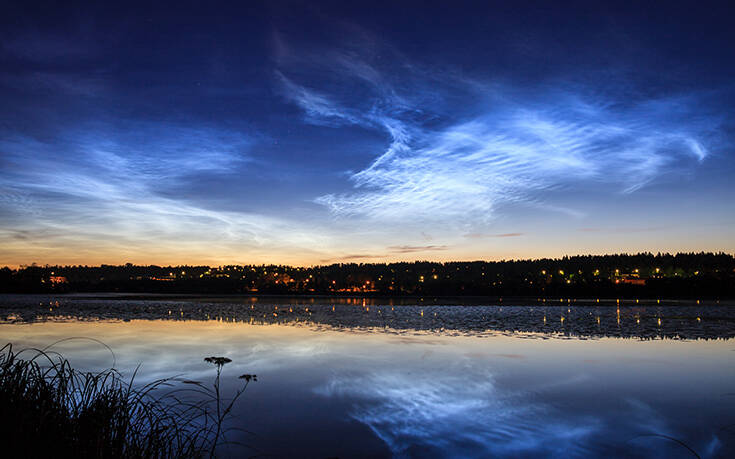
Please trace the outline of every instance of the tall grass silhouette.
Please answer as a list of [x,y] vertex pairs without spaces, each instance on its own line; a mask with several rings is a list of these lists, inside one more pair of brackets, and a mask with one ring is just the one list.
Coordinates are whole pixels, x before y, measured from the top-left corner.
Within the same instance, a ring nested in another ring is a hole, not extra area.
[[[241,375],[243,383],[232,398],[224,399],[220,389],[222,366],[232,360],[222,357],[205,359],[218,367],[212,388],[200,382],[173,378],[160,379],[140,386],[134,385],[135,373],[127,380],[115,368],[97,372],[84,372],[74,369],[66,359],[58,353],[32,349],[15,352],[10,343],[0,349],[0,428],[4,438],[3,457],[159,458],[214,457],[218,448],[227,442],[224,424],[235,403],[250,382],[258,379],[255,375]],[[30,358],[20,356],[33,351]]]

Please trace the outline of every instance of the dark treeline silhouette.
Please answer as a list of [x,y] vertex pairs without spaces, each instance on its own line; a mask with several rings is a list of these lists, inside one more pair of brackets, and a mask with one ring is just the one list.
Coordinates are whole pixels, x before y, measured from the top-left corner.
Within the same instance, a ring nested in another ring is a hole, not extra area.
[[391,295],[475,296],[610,298],[735,298],[735,257],[725,253],[695,253],[661,254],[642,253],[632,254],[572,256],[555,259],[455,262],[346,263],[311,267],[296,267],[276,265],[182,266],[140,266],[129,264],[118,266],[23,266],[16,270],[8,268],[0,268],[0,291],[6,293],[125,292],[222,294]]

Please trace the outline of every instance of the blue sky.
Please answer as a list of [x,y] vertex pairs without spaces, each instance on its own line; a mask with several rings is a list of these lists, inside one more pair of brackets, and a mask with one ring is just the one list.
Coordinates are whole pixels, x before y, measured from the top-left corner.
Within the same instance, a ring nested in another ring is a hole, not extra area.
[[735,50],[730,41],[727,9],[669,2],[628,9],[614,4],[473,3],[346,6],[340,3],[257,2],[236,8],[183,4],[139,8],[104,5],[38,6],[10,2],[2,7],[0,66],[0,266],[27,263],[259,263],[318,264],[330,262],[523,258],[583,253],[713,250],[735,251],[735,193],[729,181],[734,172],[733,129]]

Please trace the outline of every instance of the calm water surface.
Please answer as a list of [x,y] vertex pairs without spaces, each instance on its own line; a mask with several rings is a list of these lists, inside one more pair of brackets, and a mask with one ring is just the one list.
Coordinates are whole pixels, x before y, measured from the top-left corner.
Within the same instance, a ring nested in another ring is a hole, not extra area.
[[[140,364],[139,383],[176,375],[211,382],[214,369],[203,361],[204,356],[221,355],[234,359],[224,370],[225,380],[232,390],[240,373],[256,373],[260,381],[250,385],[237,407],[235,424],[254,433],[237,439],[258,449],[245,452],[282,457],[520,457],[559,456],[694,457],[682,446],[651,434],[670,436],[685,442],[702,457],[734,457],[735,449],[735,310],[722,306],[597,305],[515,306],[399,306],[387,304],[321,304],[317,302],[136,300],[79,299],[66,297],[0,296],[0,338],[18,348],[46,346],[63,338],[78,337],[97,339],[114,349],[114,359],[106,348],[85,338],[65,341],[53,346],[79,367],[98,370],[113,365],[128,375]],[[232,457],[244,453],[233,446],[228,452]]]

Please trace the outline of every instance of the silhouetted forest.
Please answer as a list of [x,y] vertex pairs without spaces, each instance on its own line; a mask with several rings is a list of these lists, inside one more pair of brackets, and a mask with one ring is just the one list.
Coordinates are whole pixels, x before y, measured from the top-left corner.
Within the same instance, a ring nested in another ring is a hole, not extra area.
[[379,295],[399,296],[410,295],[457,296],[619,298],[735,298],[735,257],[725,253],[695,253],[661,254],[642,253],[634,254],[574,256],[555,259],[455,262],[352,263],[310,267],[296,267],[276,265],[184,266],[138,266],[130,264],[119,266],[23,266],[18,269],[0,268],[0,291],[6,293],[120,292],[230,294]]

